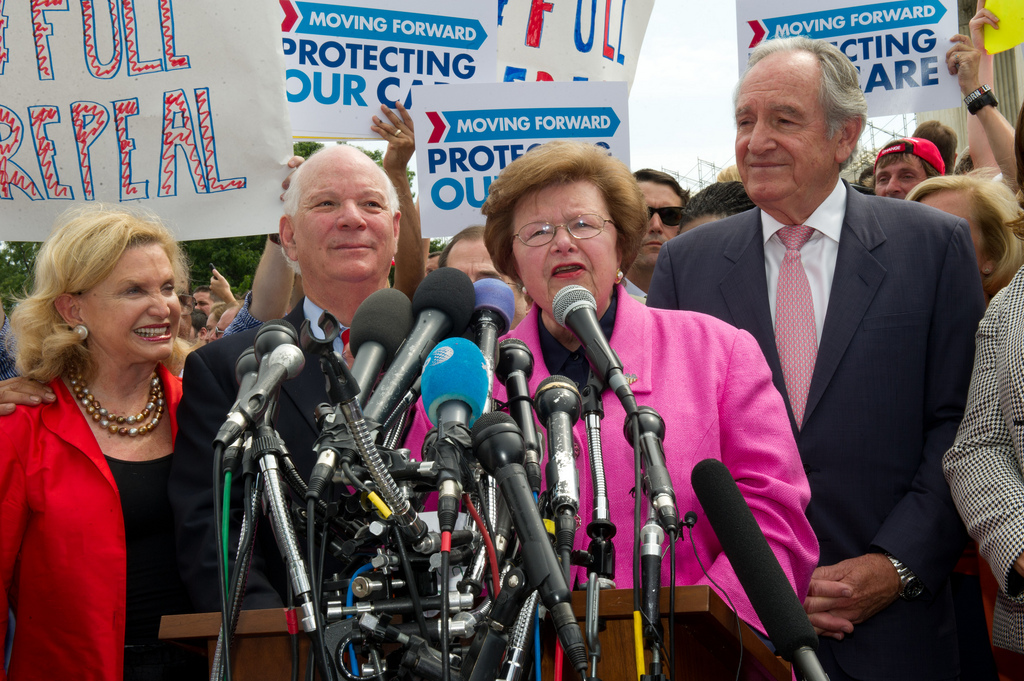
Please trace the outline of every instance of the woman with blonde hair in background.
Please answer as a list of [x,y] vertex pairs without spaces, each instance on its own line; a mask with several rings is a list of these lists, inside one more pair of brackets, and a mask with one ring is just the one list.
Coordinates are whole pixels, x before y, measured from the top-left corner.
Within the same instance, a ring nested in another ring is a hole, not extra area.
[[1007,285],[1024,263],[1024,244],[1008,225],[1021,216],[1021,209],[1010,189],[1005,184],[989,179],[983,169],[966,175],[934,177],[921,182],[908,193],[906,199],[929,205],[967,220],[969,224],[986,298],[990,300],[1000,290]]

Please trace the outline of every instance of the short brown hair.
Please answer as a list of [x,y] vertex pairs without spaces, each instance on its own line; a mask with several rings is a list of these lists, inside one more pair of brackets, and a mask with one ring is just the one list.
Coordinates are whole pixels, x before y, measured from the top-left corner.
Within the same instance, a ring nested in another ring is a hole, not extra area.
[[930,141],[937,147],[944,162],[946,174],[953,174],[958,138],[955,130],[937,120],[929,120],[921,123],[913,133],[911,137],[926,139]]
[[670,188],[679,198],[681,207],[685,208],[691,196],[689,191],[682,188],[677,179],[668,173],[648,168],[636,170],[633,174],[637,182],[649,182],[666,186]]
[[438,261],[438,267],[448,267],[447,263],[451,252],[455,245],[461,241],[482,241],[484,238],[484,233],[485,227],[481,225],[475,225],[463,229],[452,237],[440,253]]
[[1022,213],[1011,191],[1002,183],[986,177],[986,170],[979,170],[967,175],[934,177],[921,182],[908,193],[907,200],[920,201],[930,195],[945,191],[957,192],[966,196],[972,221],[980,233],[980,255],[994,262],[992,273],[982,274],[983,289],[990,298],[1006,286],[1024,263],[1024,245],[1010,227],[1011,223],[1021,220]]
[[517,230],[513,220],[513,212],[521,200],[547,187],[587,181],[599,190],[609,208],[609,217],[618,232],[617,242],[623,271],[628,271],[639,250],[648,225],[647,206],[639,186],[629,169],[602,148],[592,144],[558,140],[535,147],[508,165],[490,186],[489,195],[480,211],[486,216],[485,243],[497,270],[516,281],[520,281],[512,250],[512,241]]

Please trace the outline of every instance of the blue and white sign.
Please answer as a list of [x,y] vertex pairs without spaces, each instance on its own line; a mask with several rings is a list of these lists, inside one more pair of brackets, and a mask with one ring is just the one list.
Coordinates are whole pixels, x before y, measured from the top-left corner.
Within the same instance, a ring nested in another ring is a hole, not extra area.
[[371,115],[379,114],[381,103],[392,107],[397,100],[410,110],[418,108],[409,90],[416,84],[495,83],[497,52],[497,5],[494,1],[464,0],[427,1],[419,0],[279,0],[283,11],[282,28],[286,69],[286,86],[294,136],[317,139],[378,138],[369,128]]
[[600,145],[629,166],[627,91],[625,82],[572,82],[568,83],[517,83],[415,87],[413,93],[419,105],[413,113],[417,136],[417,176],[419,185],[421,226],[423,237],[444,237],[453,235],[465,227],[484,222],[480,209],[487,197],[490,184],[504,167],[533,147],[555,139],[576,140]]
[[750,53],[761,41],[796,36],[827,40],[838,47],[857,67],[871,117],[954,107],[960,104],[960,93],[956,78],[949,75],[945,65],[945,54],[951,45],[948,38],[958,33],[956,0],[896,0],[866,3],[862,0],[828,0],[824,4],[819,0],[737,0],[738,40],[740,72],[744,70]]

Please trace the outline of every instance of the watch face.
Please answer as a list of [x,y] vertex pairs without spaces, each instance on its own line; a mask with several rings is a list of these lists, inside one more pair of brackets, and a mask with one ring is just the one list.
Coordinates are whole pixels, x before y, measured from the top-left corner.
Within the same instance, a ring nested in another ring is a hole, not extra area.
[[904,590],[903,597],[908,600],[914,599],[921,595],[924,589],[923,583],[919,578],[915,577],[907,582]]

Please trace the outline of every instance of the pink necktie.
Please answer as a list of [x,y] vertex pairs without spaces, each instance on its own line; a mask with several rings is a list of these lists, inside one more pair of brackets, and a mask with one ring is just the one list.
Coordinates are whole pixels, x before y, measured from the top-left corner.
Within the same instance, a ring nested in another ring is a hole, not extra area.
[[778,352],[790,403],[798,428],[803,425],[803,417],[817,353],[816,329],[812,296],[806,273],[801,260],[800,249],[814,233],[814,228],[801,225],[785,226],[776,233],[787,249],[779,270],[777,290],[775,333]]

